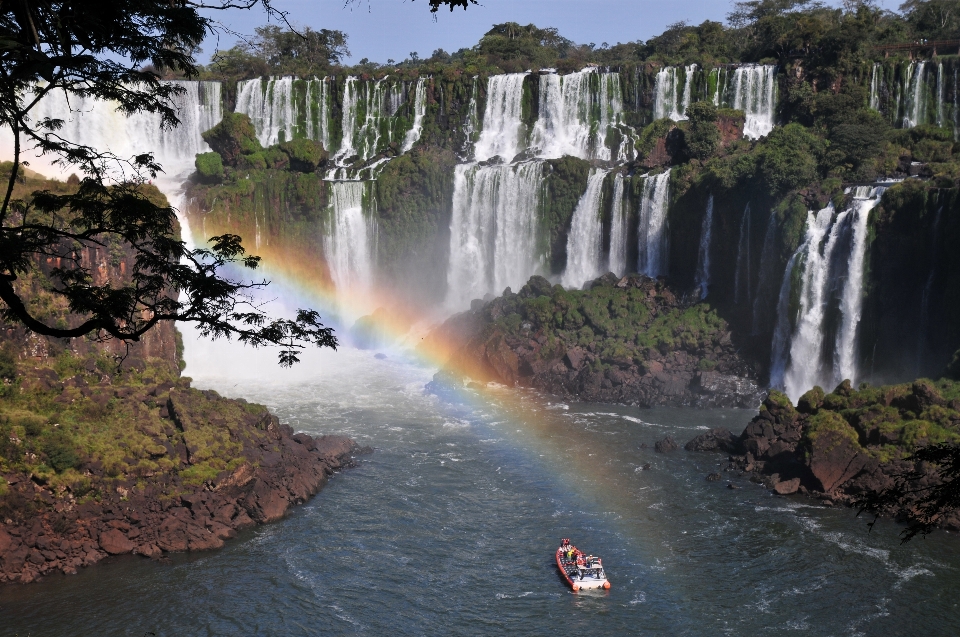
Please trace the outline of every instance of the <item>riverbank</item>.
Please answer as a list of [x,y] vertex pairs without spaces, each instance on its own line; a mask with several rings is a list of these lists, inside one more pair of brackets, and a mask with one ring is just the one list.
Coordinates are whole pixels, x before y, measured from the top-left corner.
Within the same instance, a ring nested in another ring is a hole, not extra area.
[[281,519],[290,507],[304,502],[320,490],[335,472],[354,465],[356,455],[364,452],[349,437],[296,434],[262,406],[190,388],[190,379],[144,384],[142,375],[112,376],[86,372],[61,381],[52,370],[42,368],[21,374],[0,403],[0,428],[3,433],[0,490],[0,582],[28,583],[57,572],[69,574],[113,555],[133,553],[156,559],[172,552],[217,549],[243,529]]
[[[773,390],[739,437],[724,429],[714,429],[689,441],[685,448],[690,451],[721,451],[729,454],[729,463],[723,471],[752,474],[751,478],[781,495],[803,494],[828,504],[855,505],[864,498],[892,487],[899,476],[916,476],[915,488],[924,489],[940,483],[941,478],[934,467],[910,458],[916,450],[931,445],[960,442],[960,383],[947,379],[936,381],[921,379],[912,383],[874,387],[865,384],[855,391],[847,380],[828,395],[818,386],[804,394],[794,406],[786,395]],[[960,512],[948,511],[938,526],[951,531],[960,531]],[[911,512],[912,500],[908,500],[882,512],[902,519]],[[722,477],[718,474],[713,474],[714,481]]]

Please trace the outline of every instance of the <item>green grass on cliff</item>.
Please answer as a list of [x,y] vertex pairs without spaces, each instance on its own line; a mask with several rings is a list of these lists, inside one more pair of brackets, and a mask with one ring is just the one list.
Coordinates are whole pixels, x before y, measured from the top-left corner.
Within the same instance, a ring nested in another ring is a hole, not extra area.
[[[100,354],[81,358],[66,351],[46,365],[19,362],[20,371],[13,380],[4,379],[0,396],[0,474],[21,474],[70,499],[97,498],[106,490],[144,485],[162,475],[175,496],[177,482],[196,486],[244,463],[242,441],[230,428],[252,417],[261,418],[267,414],[265,407],[240,401],[228,401],[186,388],[188,383],[167,366],[149,365],[144,371],[128,370],[117,374],[114,360]],[[169,416],[167,404],[171,388],[191,402],[191,426],[180,428]],[[7,490],[6,482],[0,479],[0,510],[11,507],[1,499]]]

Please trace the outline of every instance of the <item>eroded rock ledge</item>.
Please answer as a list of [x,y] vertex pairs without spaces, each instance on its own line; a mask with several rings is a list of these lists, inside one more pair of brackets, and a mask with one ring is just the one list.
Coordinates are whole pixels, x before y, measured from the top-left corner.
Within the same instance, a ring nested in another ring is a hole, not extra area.
[[195,436],[210,435],[211,426],[221,431],[235,447],[232,468],[197,485],[175,472],[160,472],[122,480],[109,479],[95,461],[83,469],[99,490],[98,498],[77,498],[68,490],[55,490],[29,474],[15,473],[3,476],[7,483],[6,503],[19,502],[29,514],[0,521],[0,582],[32,582],[47,574],[60,572],[69,574],[112,555],[133,553],[156,559],[171,552],[217,549],[241,530],[282,518],[291,506],[302,503],[320,490],[335,471],[354,465],[356,455],[370,450],[358,448],[352,440],[341,436],[312,437],[281,424],[275,415],[246,409],[241,416],[225,407],[246,403],[183,387],[160,386],[151,393],[167,398],[156,408],[170,423],[168,437],[159,431],[155,441],[188,467],[191,460],[199,461],[205,447]]

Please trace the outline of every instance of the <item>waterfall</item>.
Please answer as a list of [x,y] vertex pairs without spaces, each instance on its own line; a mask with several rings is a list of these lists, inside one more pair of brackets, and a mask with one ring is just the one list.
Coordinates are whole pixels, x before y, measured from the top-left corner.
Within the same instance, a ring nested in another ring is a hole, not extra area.
[[342,293],[348,290],[355,291],[366,291],[370,289],[373,279],[376,230],[372,219],[363,214],[363,200],[367,182],[357,181],[331,182],[330,224],[324,238],[324,250],[328,266],[337,290]]
[[680,98],[678,99],[678,86],[677,75],[678,67],[667,66],[662,69],[656,74],[655,82],[654,119],[668,118],[675,121],[680,121],[686,119],[686,110],[690,104],[692,79],[697,66],[693,64],[685,67],[685,76],[684,87]]
[[944,123],[944,90],[943,67],[942,62],[938,64],[937,85],[938,94],[937,109],[937,126],[942,127]]
[[698,260],[698,265],[696,279],[696,283],[700,290],[700,298],[703,299],[707,297],[710,279],[710,250],[714,208],[714,199],[713,194],[709,194],[707,205],[702,224]]
[[744,210],[740,226],[737,256],[735,267],[734,288],[734,303],[740,303],[741,299],[741,284],[744,265],[746,263],[746,287],[747,301],[749,301],[750,291],[750,260],[751,213],[749,201]]
[[419,78],[416,84],[414,106],[414,120],[412,128],[406,133],[401,152],[402,153],[408,152],[420,138],[422,129],[422,123],[426,110],[426,80],[423,78]]
[[733,108],[744,111],[746,117],[744,129],[744,135],[754,140],[770,133],[774,126],[776,95],[776,65],[744,65],[734,71],[734,97]]
[[767,298],[766,291],[770,284],[771,273],[774,267],[775,244],[777,224],[775,211],[771,210],[768,218],[761,255],[758,285],[754,296],[751,333],[755,335],[761,331],[759,327],[763,301]]
[[[558,158],[566,155],[586,159],[592,158],[610,160],[611,150],[605,146],[608,129],[618,123],[622,112],[622,101],[620,95],[619,75],[615,73],[598,73],[593,67],[582,71],[562,76],[553,73],[540,75],[539,107],[538,118],[531,135],[531,147],[536,149],[538,158]],[[596,83],[599,94],[594,91],[593,78],[597,78]]]
[[627,273],[627,250],[628,246],[627,209],[624,203],[624,179],[622,173],[616,173],[614,181],[611,210],[609,261],[608,270],[620,275]]
[[638,272],[654,277],[667,274],[668,256],[667,212],[669,201],[669,181],[671,168],[663,173],[653,176],[644,177],[644,181],[639,216],[638,241],[639,247]]
[[880,111],[880,79],[881,65],[878,63],[874,63],[872,69],[869,98],[869,108]]
[[905,85],[909,87],[904,111],[903,128],[911,128],[924,123],[925,119],[926,102],[924,94],[924,78],[925,60],[908,65]]
[[584,283],[598,277],[602,272],[601,254],[602,250],[602,229],[600,215],[600,208],[603,182],[608,172],[594,167],[589,174],[586,190],[580,199],[573,213],[567,244],[567,263],[561,281],[565,287],[579,289]]
[[[623,110],[622,92],[619,73],[599,73],[600,91],[599,103],[600,113],[600,118],[595,140],[596,158],[606,161],[610,160],[612,155],[607,145],[607,136],[610,129],[620,123]],[[632,148],[627,135],[622,135],[616,158],[617,163],[624,163],[633,159]]]
[[292,77],[264,79],[260,78],[238,82],[237,91],[236,112],[249,115],[261,145],[266,146],[277,144],[281,139],[288,140],[293,139],[297,113],[294,106]]
[[822,245],[834,215],[833,204],[815,214],[808,213],[807,229],[804,242],[798,250],[804,268],[802,286],[800,293],[800,311],[788,350],[789,360],[783,379],[783,386],[789,397],[795,401],[805,392],[821,380],[823,334],[822,330],[825,311],[824,295],[826,291],[828,265],[839,236],[840,220],[835,225],[826,246]]
[[[162,176],[161,180],[184,176],[193,171],[196,154],[211,151],[200,135],[222,120],[221,86],[219,82],[170,81],[165,83],[181,87],[184,92],[171,96],[170,102],[181,124],[174,128],[162,129],[160,116],[154,113],[138,112],[128,116],[118,111],[116,103],[74,94],[67,98],[62,91],[54,91],[45,95],[30,111],[30,119],[35,123],[47,118],[62,120],[63,125],[56,134],[67,140],[127,159],[142,153],[151,152],[168,177]],[[51,161],[46,157],[35,157],[26,149],[23,157],[31,161],[33,169],[46,170]],[[13,144],[9,129],[3,130],[0,147],[8,148],[11,160]],[[51,174],[55,174],[64,168],[49,165]],[[180,186],[178,180],[171,188]]]
[[475,164],[463,164],[455,167],[448,276],[447,305],[452,309],[460,309],[468,305],[471,299],[481,297],[488,293],[499,294],[508,286],[519,289],[536,270],[536,216],[542,179],[542,162],[534,161],[510,165],[483,166]]
[[521,139],[523,125],[521,119],[523,95],[523,84],[526,74],[519,73],[503,75],[492,75],[487,80],[487,99],[483,119],[483,129],[475,148],[475,159],[483,162],[495,156],[501,156],[507,161],[512,160],[522,149],[523,140]]
[[464,138],[464,142],[463,151],[465,151],[476,141],[475,136],[476,131],[480,128],[480,123],[478,111],[478,104],[477,100],[479,87],[478,77],[474,76],[473,80],[470,100],[468,105],[466,118],[463,124]]
[[[853,194],[853,201],[850,207],[836,215],[831,205],[815,214],[809,213],[804,241],[793,256],[785,272],[778,305],[778,320],[772,348],[771,385],[781,386],[793,401],[816,384],[829,390],[843,379],[858,380],[857,355],[857,334],[862,311],[864,266],[866,251],[867,225],[870,212],[880,201],[884,188],[859,187]],[[792,277],[797,263],[802,267],[799,312],[792,333],[788,338],[790,319],[788,312]],[[840,315],[832,348],[825,338],[828,332],[827,318],[833,309]],[[833,355],[825,357],[827,347]],[[836,299],[831,295],[839,290]]]
[[[306,82],[305,118],[306,122],[306,138],[320,141],[326,151],[330,151],[329,128],[329,102],[330,98],[328,86],[328,82],[324,79],[314,79]],[[317,116],[315,120],[313,114],[314,95],[316,96]]]
[[954,135],[955,142],[956,141],[960,140],[960,108],[958,108],[958,70],[956,66],[954,67],[953,90],[953,113]]
[[810,215],[808,212],[807,233],[805,240],[788,261],[783,277],[778,297],[778,301],[776,309],[776,321],[771,349],[771,356],[770,387],[784,389],[786,368],[789,358],[789,347],[791,332],[791,319],[789,312],[792,276],[798,260],[806,251],[807,243],[810,239]]
[[842,290],[840,302],[841,322],[834,352],[834,372],[833,381],[838,383],[844,379],[849,379],[854,382],[858,379],[857,358],[857,334],[862,313],[864,264],[865,258],[868,220],[870,211],[878,204],[885,188],[858,187],[855,192],[853,206],[849,211],[852,216],[853,231],[847,264],[846,279]]
[[711,70],[711,79],[715,78],[716,83],[712,97],[712,103],[716,106],[720,107],[725,100],[725,82],[728,74],[725,68],[721,67]]

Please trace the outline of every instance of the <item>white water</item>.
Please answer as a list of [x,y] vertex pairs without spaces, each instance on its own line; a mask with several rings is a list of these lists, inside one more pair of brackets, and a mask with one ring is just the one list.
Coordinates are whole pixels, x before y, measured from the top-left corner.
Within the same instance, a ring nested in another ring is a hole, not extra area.
[[482,166],[475,164],[463,164],[455,168],[448,275],[447,305],[450,309],[461,310],[473,299],[489,294],[499,294],[508,286],[516,290],[536,271],[536,216],[542,179],[542,164],[538,160],[511,165]]
[[871,81],[870,80],[869,108],[879,111],[880,107],[879,95],[880,89],[880,76],[881,66],[879,63],[875,63],[872,68]]
[[[328,83],[324,78],[307,81],[307,95],[305,111],[306,115],[306,138],[319,140],[327,151],[330,151],[329,128],[329,107],[330,93]],[[313,118],[313,98],[315,94],[318,110],[317,117]]]
[[660,119],[666,117],[676,121],[686,120],[686,111],[690,102],[691,81],[697,65],[690,65],[684,68],[684,82],[682,92],[678,80],[678,67],[666,67],[659,71],[655,79],[654,119]]
[[628,245],[627,208],[624,203],[624,179],[622,173],[616,173],[614,180],[614,185],[612,197],[609,260],[608,269],[618,275],[624,275],[627,271],[627,253]]
[[885,188],[858,187],[855,192],[852,208],[852,237],[847,266],[846,278],[840,298],[841,323],[834,352],[834,369],[833,384],[849,378],[855,384],[860,376],[857,364],[857,338],[858,328],[862,314],[864,265],[866,250],[867,226],[870,212],[879,202]]
[[[823,242],[835,213],[832,204],[817,213],[808,213],[807,228],[804,241],[797,251],[804,267],[798,320],[790,341],[788,352],[789,359],[782,366],[785,370],[782,385],[791,400],[796,401],[801,395],[820,381],[823,335],[821,330],[825,308],[824,297],[827,275],[827,266],[838,235],[839,223],[834,225],[835,231],[825,247]],[[781,366],[775,363],[774,370]]]
[[943,127],[944,123],[944,71],[942,62],[938,63],[937,84],[938,97],[937,104],[937,126]]
[[607,174],[604,170],[593,168],[589,176],[586,190],[581,197],[573,214],[567,244],[567,264],[561,280],[562,285],[569,288],[580,289],[585,282],[592,280],[602,274],[603,265],[601,261],[602,243],[602,229],[600,215],[600,208],[603,182]]
[[501,156],[507,161],[512,160],[523,148],[521,112],[523,92],[523,81],[527,74],[492,75],[487,80],[487,98],[483,119],[483,129],[479,139],[475,146],[475,160],[484,161],[496,156]]
[[249,116],[260,142],[264,147],[277,144],[282,133],[285,140],[293,140],[297,117],[293,94],[293,78],[289,77],[265,79],[259,78],[238,82],[237,91],[236,112],[245,114]]
[[331,182],[330,223],[323,239],[326,261],[337,290],[342,291],[364,292],[370,289],[374,276],[374,258],[376,242],[376,231],[375,224],[371,217],[364,214],[363,199],[368,182],[356,181]]
[[463,150],[466,151],[476,141],[475,136],[476,132],[480,129],[481,123],[479,118],[477,97],[478,99],[479,84],[478,77],[474,76],[473,80],[470,100],[468,105],[467,112],[463,125],[464,135],[465,140]]
[[[816,384],[829,390],[842,380],[849,379],[855,384],[859,381],[857,334],[862,311],[864,263],[866,256],[867,223],[870,211],[878,204],[884,188],[859,187],[855,192],[852,206],[836,215],[831,205],[815,214],[809,212],[805,240],[793,257],[785,275],[778,306],[778,322],[774,337],[771,371],[771,385],[783,387],[793,401]],[[787,349],[785,345],[790,318],[786,315],[792,265],[799,260],[803,269],[799,313]],[[832,306],[839,310],[840,321],[828,359],[824,355],[827,312]],[[832,298],[832,292],[837,291],[837,298]]]
[[667,274],[668,258],[668,229],[667,216],[669,200],[669,181],[671,170],[669,169],[663,173],[653,176],[644,177],[644,182],[639,217],[638,240],[639,247],[638,272],[654,278],[658,276]]
[[701,234],[698,258],[698,265],[696,279],[696,283],[700,290],[700,298],[703,299],[707,297],[710,280],[710,250],[714,210],[714,198],[712,194],[709,197],[701,228]]
[[661,69],[657,74],[655,79],[654,112],[654,119],[668,118],[674,121],[687,120],[686,111],[690,103],[691,95],[691,82],[697,66],[694,64],[684,67],[684,85],[681,93],[678,81],[678,67],[669,66]]
[[420,138],[422,130],[422,125],[426,110],[426,79],[419,78],[416,84],[414,104],[414,121],[411,129],[406,133],[401,150],[402,154],[408,152]]
[[911,64],[907,69],[906,84],[908,88],[906,103],[904,107],[904,113],[903,128],[911,128],[924,123],[926,114],[926,104],[923,93],[924,85],[924,71],[926,62],[922,61]]
[[744,131],[744,136],[754,139],[765,136],[771,132],[775,123],[775,111],[777,87],[776,78],[777,67],[773,65],[745,65],[734,70],[734,93],[733,108],[744,111],[746,116]]

